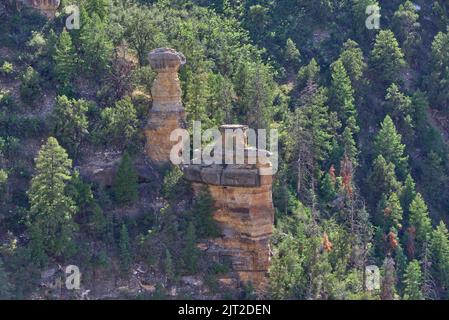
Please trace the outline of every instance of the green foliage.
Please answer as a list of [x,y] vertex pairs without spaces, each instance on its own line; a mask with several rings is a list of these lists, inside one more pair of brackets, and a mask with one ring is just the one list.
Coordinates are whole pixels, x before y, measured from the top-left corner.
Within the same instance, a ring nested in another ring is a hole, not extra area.
[[196,232],[198,238],[212,238],[216,237],[220,234],[219,229],[212,215],[214,210],[213,199],[208,192],[205,191],[200,194],[195,203],[192,209],[192,215],[194,220]]
[[339,59],[332,66],[332,83],[330,91],[330,104],[337,113],[341,122],[345,126],[350,126],[350,129],[355,133],[359,130],[355,122],[356,116],[357,116],[354,101],[354,91],[351,84],[351,81],[347,73],[343,64]]
[[387,115],[384,120],[381,124],[381,128],[375,138],[375,149],[377,154],[383,156],[387,162],[392,162],[396,166],[399,177],[405,177],[407,173],[408,169],[408,156],[404,155],[405,151],[405,145],[401,143],[401,135],[397,131],[395,126],[391,118]]
[[430,94],[437,106],[444,110],[449,104],[449,52],[449,30],[447,33],[439,32],[435,37],[432,43],[432,52],[431,61],[432,71],[430,77],[429,86]]
[[405,273],[405,277],[404,281],[405,285],[404,294],[404,300],[423,300],[422,287],[422,274],[420,265],[417,260],[412,260],[408,265]]
[[66,183],[71,180],[71,168],[72,162],[69,158],[65,150],[60,146],[55,138],[50,137],[42,147],[38,154],[36,161],[36,172],[31,181],[31,186],[28,192],[30,204],[30,211],[28,225],[32,233],[39,234],[38,238],[42,238],[42,242],[46,253],[51,256],[67,256],[73,253],[73,237],[77,226],[73,220],[73,216],[77,210],[72,199],[65,192]]
[[185,247],[183,253],[183,259],[187,272],[191,274],[195,274],[198,269],[198,260],[199,252],[196,246],[196,233],[194,223],[191,221],[188,225],[185,238]]
[[14,72],[14,68],[13,64],[7,61],[4,61],[3,65],[0,68],[0,74],[7,76],[12,74]]
[[[105,72],[112,54],[113,46],[111,41],[107,33],[106,25],[102,22],[102,18],[94,12],[90,17],[84,20],[80,33],[81,56],[82,62],[82,68],[99,80]],[[107,13],[101,13],[104,15]]]
[[443,297],[447,296],[449,288],[449,234],[446,226],[442,220],[437,227],[432,233],[430,244],[432,267],[432,273],[435,279],[439,285],[439,289],[440,293]]
[[128,97],[116,102],[114,107],[108,107],[101,111],[101,117],[104,124],[103,133],[104,140],[108,141],[111,140],[121,146],[127,146],[135,136],[137,132],[138,121],[137,116],[136,109],[129,97]]
[[54,69],[55,77],[58,82],[60,93],[65,94],[70,94],[73,88],[72,83],[75,77],[77,69],[79,65],[79,60],[74,47],[70,33],[64,29],[59,38],[53,58],[55,64]]
[[343,49],[340,55],[339,60],[341,60],[346,71],[352,82],[352,85],[355,86],[361,81],[365,71],[367,67],[364,57],[363,52],[355,41],[348,39],[343,45]]
[[371,61],[370,65],[381,80],[385,83],[391,83],[400,79],[400,73],[405,66],[404,55],[393,33],[389,30],[381,30],[377,36],[375,44],[371,54]]
[[288,38],[286,42],[284,56],[285,62],[292,65],[294,67],[298,65],[301,61],[301,55],[299,50],[291,38]]
[[432,229],[431,222],[427,206],[424,201],[420,193],[417,193],[415,198],[410,205],[409,210],[409,225],[413,228],[409,228],[409,232],[415,241],[416,245],[416,252],[419,254],[423,252],[423,247],[425,243],[429,241]]
[[133,259],[131,245],[128,232],[128,228],[124,222],[121,226],[120,232],[119,245],[119,252],[121,267],[124,272],[128,271],[130,269]]
[[132,161],[128,153],[125,152],[123,155],[116,174],[114,181],[113,189],[114,197],[117,203],[122,204],[130,204],[137,200],[139,194],[138,191],[138,179],[137,174]]
[[38,74],[30,65],[21,76],[20,95],[23,102],[27,104],[32,104],[40,97],[41,93],[41,80]]
[[89,109],[89,103],[82,99],[78,100],[74,99],[70,99],[63,95],[56,98],[56,103],[51,116],[51,120],[53,128],[53,132],[55,136],[62,145],[64,147],[68,150],[70,154],[76,154],[83,139],[88,132],[88,125],[87,113]]
[[419,22],[419,15],[418,11],[413,2],[409,1],[405,1],[404,3],[400,5],[398,9],[394,14],[392,23],[393,29],[398,38],[399,42],[400,42],[405,54],[409,61],[413,61],[417,59],[418,47],[421,43],[421,37],[420,32],[421,26]]
[[298,287],[301,286],[302,277],[304,276],[304,271],[302,265],[303,258],[298,249],[298,243],[291,235],[287,235],[276,248],[269,272],[270,278],[270,291],[274,299],[287,299],[297,296]]
[[172,166],[172,167],[165,175],[163,181],[162,192],[164,196],[164,197],[173,199],[177,197],[183,190],[181,189],[184,189],[182,184],[183,180],[182,181],[183,174],[182,170],[177,166]]

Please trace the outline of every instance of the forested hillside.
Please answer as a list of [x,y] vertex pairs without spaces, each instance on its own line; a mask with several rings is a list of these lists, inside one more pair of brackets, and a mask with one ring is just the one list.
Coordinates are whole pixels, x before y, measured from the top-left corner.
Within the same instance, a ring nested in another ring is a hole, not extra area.
[[[16,6],[15,1],[4,0],[0,5],[0,298],[141,298],[145,299],[212,298],[255,298],[251,283],[223,291],[221,278],[230,271],[227,264],[208,260],[201,249],[202,240],[218,234],[211,215],[213,203],[208,193],[196,200],[179,167],[156,168],[144,158],[144,130],[152,100],[150,89],[156,74],[149,65],[148,53],[157,47],[171,47],[184,54],[187,62],[179,72],[188,125],[200,120],[205,128],[234,123],[246,124],[252,128],[279,129],[279,168],[273,184],[273,199],[276,212],[268,290],[262,296],[277,299],[449,299],[449,148],[449,2],[445,0],[282,0],[151,1],[123,0],[63,0],[55,19],[47,19],[37,10]],[[54,276],[66,264],[79,266],[83,275],[80,291],[63,290],[45,284],[46,275]],[[77,4],[80,14],[80,29],[67,29],[65,6]],[[367,6],[380,6],[380,29],[367,29]],[[367,288],[366,266],[380,267],[380,288]]]

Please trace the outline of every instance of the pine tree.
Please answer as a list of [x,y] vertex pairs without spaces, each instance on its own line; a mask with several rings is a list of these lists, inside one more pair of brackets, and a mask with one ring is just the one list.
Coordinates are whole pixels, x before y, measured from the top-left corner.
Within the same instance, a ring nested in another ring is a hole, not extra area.
[[352,87],[351,81],[344,67],[343,63],[338,59],[332,66],[332,83],[330,91],[330,105],[337,114],[343,126],[351,129],[353,133],[357,133],[359,129],[354,121],[357,117],[357,113],[355,108],[354,91]]
[[81,58],[83,62],[82,67],[88,72],[94,76],[99,80],[106,70],[107,65],[112,57],[113,49],[113,45],[108,35],[105,23],[101,20],[100,16],[95,13],[84,22],[80,32]]
[[416,192],[415,183],[411,175],[412,174],[408,174],[404,184],[404,186],[403,190],[401,194],[401,205],[403,209],[404,207],[404,212],[408,214],[409,207],[413,200],[416,196]]
[[384,224],[384,228],[387,232],[392,229],[399,230],[403,227],[401,224],[403,216],[403,212],[397,193],[394,192],[390,194],[383,207]]
[[50,137],[40,150],[36,162],[36,172],[31,181],[31,186],[28,192],[30,204],[30,211],[29,222],[30,228],[36,227],[42,235],[45,246],[45,251],[50,255],[63,256],[71,253],[73,246],[73,234],[76,229],[76,225],[73,220],[73,216],[76,212],[76,208],[72,199],[67,195],[65,190],[66,184],[71,178],[70,170],[72,163],[64,149],[60,146],[55,138]]
[[71,35],[65,28],[60,35],[53,58],[55,63],[54,71],[56,79],[59,83],[60,89],[62,93],[71,93],[71,83],[75,76],[76,71],[78,66],[78,58],[75,49],[73,45]]
[[75,155],[81,143],[82,139],[86,136],[88,127],[88,120],[86,115],[89,109],[89,104],[84,100],[69,99],[65,95],[56,97],[56,103],[51,116],[51,120],[55,136],[62,145],[64,147],[68,150],[70,154]]
[[423,296],[421,288],[423,280],[422,275],[420,264],[417,260],[412,260],[408,265],[405,272],[404,281],[405,285],[404,292],[404,300],[423,300]]
[[21,82],[20,89],[20,96],[23,102],[30,104],[34,103],[41,94],[41,79],[37,71],[31,66],[29,66],[20,77]]
[[310,83],[318,84],[320,72],[320,67],[319,65],[313,57],[312,59],[307,66],[302,67],[298,72],[297,77],[297,86],[296,90],[299,91],[303,90],[306,86]]
[[446,33],[440,32],[436,35],[432,43],[432,56],[431,60],[432,64],[432,70],[428,87],[433,101],[443,110],[446,110],[449,105],[449,29]]
[[407,96],[400,91],[398,86],[394,82],[387,90],[387,94],[385,98],[387,102],[387,106],[393,117],[397,120],[403,119],[413,113],[412,106],[412,102],[411,98]]
[[415,198],[410,205],[409,209],[408,236],[412,238],[415,247],[415,251],[419,257],[423,252],[423,247],[424,243],[428,241],[432,230],[431,221],[429,215],[427,206],[424,201],[420,193],[417,193]]
[[363,52],[355,41],[348,39],[343,45],[343,50],[340,55],[339,59],[342,63],[347,73],[351,80],[353,86],[356,87],[362,79],[364,73],[367,67],[367,65],[365,61]]
[[186,234],[186,243],[183,254],[183,258],[187,271],[191,274],[197,273],[198,254],[198,250],[196,246],[196,233],[194,223],[190,222],[187,229]]
[[432,233],[430,244],[432,273],[435,280],[439,288],[440,295],[446,298],[449,293],[449,233],[445,224],[441,221],[437,227]]
[[115,177],[113,187],[115,200],[120,204],[129,204],[137,200],[138,196],[138,179],[137,174],[129,154],[125,152],[123,155]]
[[294,42],[291,38],[287,38],[286,44],[284,52],[284,58],[286,63],[292,65],[294,68],[301,63],[301,55],[299,50],[296,46]]
[[121,266],[123,271],[128,271],[130,267],[132,262],[133,257],[132,259],[131,245],[130,241],[127,227],[125,223],[123,223],[120,230],[119,247],[120,260]]
[[398,181],[396,177],[395,171],[395,167],[393,163],[388,163],[382,155],[378,155],[373,164],[373,168],[370,174],[369,178],[370,194],[370,198],[374,206],[378,204],[376,203],[379,201],[382,194],[388,194],[400,191],[401,185]]
[[420,32],[421,26],[419,22],[419,14],[413,2],[407,0],[406,2],[400,5],[398,9],[394,14],[392,23],[394,32],[397,36],[403,50],[409,61],[411,61],[417,58],[416,56],[421,40]]
[[121,146],[125,146],[129,144],[137,132],[138,121],[136,108],[129,97],[125,97],[125,98],[116,102],[114,107],[108,107],[102,110],[101,117],[104,124],[103,134],[105,139],[109,142],[111,141]]
[[391,83],[398,80],[402,69],[405,66],[404,55],[393,33],[389,30],[381,30],[377,36],[376,41],[371,56],[371,66],[376,72],[376,76],[384,82],[387,83]]
[[401,143],[401,135],[397,131],[395,126],[391,118],[387,115],[381,125],[381,128],[375,138],[375,142],[374,142],[376,153],[383,156],[387,162],[391,162],[396,166],[399,177],[405,177],[407,173],[408,169],[408,156],[404,155],[405,145]]

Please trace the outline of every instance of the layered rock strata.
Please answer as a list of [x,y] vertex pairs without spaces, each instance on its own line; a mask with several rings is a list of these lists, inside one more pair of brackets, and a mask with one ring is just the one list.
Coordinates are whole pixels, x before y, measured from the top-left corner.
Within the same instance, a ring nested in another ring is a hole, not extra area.
[[145,151],[150,160],[156,164],[163,165],[169,163],[170,159],[170,152],[172,148],[177,142],[170,141],[170,134],[176,129],[186,127],[186,116],[181,99],[182,92],[178,75],[178,70],[186,61],[185,57],[180,53],[168,48],[158,48],[149,53],[149,58],[150,64],[153,70],[157,72],[157,76],[154,82],[151,90],[153,103],[149,115],[149,119],[145,129],[145,133],[147,140]]
[[[206,187],[214,200],[214,209],[213,216],[220,228],[221,234],[219,238],[211,239],[212,244],[208,251],[212,254],[214,259],[222,263],[229,263],[241,282],[246,283],[251,282],[256,291],[264,291],[267,284],[267,273],[270,262],[270,239],[273,231],[274,213],[272,198],[272,175],[261,175],[261,169],[271,166],[269,164],[261,165],[256,159],[251,160],[251,149],[244,140],[244,164],[189,165],[184,167],[184,177],[192,183],[195,193],[199,194]],[[239,126],[221,126],[222,133],[227,129],[235,130]],[[244,131],[248,128],[244,126],[239,127]],[[234,145],[238,145],[236,139],[234,139]],[[242,139],[247,139],[245,134]]]

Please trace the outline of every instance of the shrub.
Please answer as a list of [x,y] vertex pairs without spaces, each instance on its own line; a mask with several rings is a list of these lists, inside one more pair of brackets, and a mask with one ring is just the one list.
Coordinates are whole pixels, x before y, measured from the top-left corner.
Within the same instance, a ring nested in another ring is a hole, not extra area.
[[37,72],[30,66],[26,70],[21,77],[20,95],[23,102],[32,104],[40,95],[41,86],[40,85],[40,78]]

